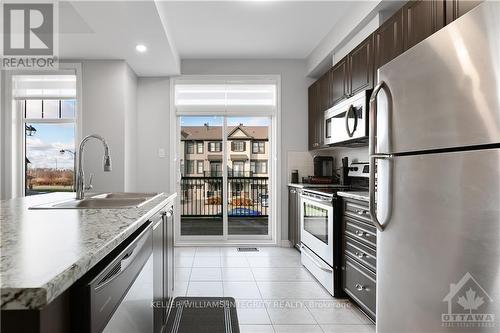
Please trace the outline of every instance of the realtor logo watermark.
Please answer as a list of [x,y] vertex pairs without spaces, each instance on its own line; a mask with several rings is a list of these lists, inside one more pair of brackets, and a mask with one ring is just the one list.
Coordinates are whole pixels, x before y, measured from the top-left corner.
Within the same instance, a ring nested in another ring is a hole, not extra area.
[[56,34],[58,25],[56,20],[57,16],[57,2],[43,1],[45,2],[32,2],[28,3],[3,1],[1,8],[3,21],[1,25],[2,31],[1,35],[3,40],[1,44],[2,48],[1,55],[2,56],[0,66],[3,69],[11,69],[20,70],[25,69],[34,70],[45,69],[50,70],[57,69],[58,65],[57,50],[57,41]]
[[477,328],[482,327],[495,327],[495,314],[488,311],[493,300],[490,296],[474,277],[468,271],[457,284],[450,284],[450,289],[448,294],[444,297],[443,302],[447,302],[447,313],[441,314],[442,326],[445,327]]

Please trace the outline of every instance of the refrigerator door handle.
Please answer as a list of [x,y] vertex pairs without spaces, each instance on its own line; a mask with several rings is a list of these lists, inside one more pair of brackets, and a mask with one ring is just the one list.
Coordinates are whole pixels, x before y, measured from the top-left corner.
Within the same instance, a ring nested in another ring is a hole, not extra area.
[[[379,221],[377,215],[375,194],[376,196],[376,183],[375,178],[376,160],[379,159],[389,160],[392,159],[392,155],[388,154],[375,154],[370,156],[369,169],[369,209],[372,221],[375,226],[380,232],[384,231],[386,225],[386,221]],[[389,204],[389,208],[392,201],[392,192],[390,189],[387,193],[388,197],[387,199]],[[387,221],[390,216],[390,212],[388,212],[386,219]],[[390,171],[393,168],[389,168]]]
[[[369,210],[373,223],[380,232],[383,232],[385,228],[385,221],[379,222],[376,211],[376,203],[375,199],[376,191],[375,177],[376,171],[376,159],[392,159],[392,154],[376,154],[377,122],[377,96],[380,90],[384,90],[390,102],[391,96],[388,86],[384,81],[381,81],[375,88],[370,98],[370,119],[369,142],[369,153],[370,157],[369,164]],[[388,202],[392,203],[391,192],[390,190],[388,193]],[[391,213],[388,213],[386,219],[388,219]],[[390,137],[390,132],[388,134]]]

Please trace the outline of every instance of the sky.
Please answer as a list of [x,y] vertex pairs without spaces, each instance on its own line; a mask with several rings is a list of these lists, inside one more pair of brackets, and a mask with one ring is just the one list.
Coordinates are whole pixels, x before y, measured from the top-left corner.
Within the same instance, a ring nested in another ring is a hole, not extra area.
[[53,168],[64,169],[73,169],[73,157],[70,153],[61,154],[60,149],[68,149],[74,152],[74,124],[56,124],[26,123],[32,126],[36,129],[35,135],[26,137],[26,155],[31,163],[31,168]]

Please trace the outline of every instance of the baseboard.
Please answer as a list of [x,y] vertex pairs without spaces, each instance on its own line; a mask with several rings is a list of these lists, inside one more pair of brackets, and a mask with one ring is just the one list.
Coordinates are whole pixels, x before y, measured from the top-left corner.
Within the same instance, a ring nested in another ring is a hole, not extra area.
[[280,246],[283,247],[293,247],[292,243],[288,240],[281,240],[281,242]]

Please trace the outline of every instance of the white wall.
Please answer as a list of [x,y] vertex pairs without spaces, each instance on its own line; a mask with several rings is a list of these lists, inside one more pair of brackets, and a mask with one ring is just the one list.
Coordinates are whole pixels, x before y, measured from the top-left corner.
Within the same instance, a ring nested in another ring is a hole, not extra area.
[[[168,156],[169,150],[169,117],[170,97],[169,93],[170,85],[170,79],[161,77],[163,78],[139,78],[138,83],[137,100],[138,104],[137,119],[137,166],[137,191],[146,192],[169,192],[169,166],[170,156]],[[158,149],[164,149],[165,157],[160,157],[158,153]]]
[[236,75],[277,74],[281,75],[281,156],[281,183],[281,238],[284,240],[288,239],[288,191],[287,187],[288,177],[286,173],[287,167],[287,153],[291,151],[303,152],[308,150],[308,143],[307,124],[308,118],[307,89],[313,80],[306,78],[306,62],[302,60],[240,60],[221,59],[217,60],[183,60],[181,64],[181,74],[202,75]]
[[137,143],[138,135],[137,131],[138,109],[137,93],[138,87],[138,79],[132,69],[127,65],[125,69],[124,92],[125,90],[125,135],[124,176],[124,191],[135,191],[137,187]]
[[4,88],[5,86],[5,71],[0,70],[0,200],[6,199],[7,195],[6,180],[5,182],[6,176],[5,174],[6,170],[6,164],[7,148],[5,145],[5,140],[4,136],[6,131],[5,126],[5,121],[6,110],[4,109],[5,95],[6,92]]
[[91,134],[100,134],[106,139],[110,148],[113,170],[109,172],[103,172],[103,149],[101,144],[95,140],[89,142],[85,151],[84,168],[88,177],[90,173],[94,173],[94,191],[133,191],[135,186],[135,158],[136,150],[135,146],[136,102],[135,93],[137,85],[137,79],[124,60],[84,60],[82,64],[82,137]]

